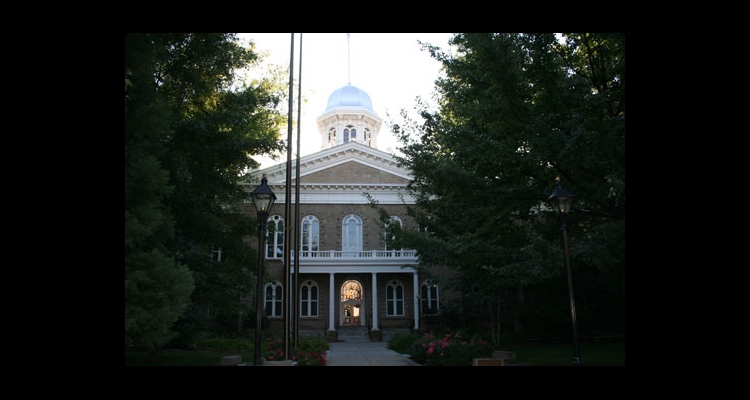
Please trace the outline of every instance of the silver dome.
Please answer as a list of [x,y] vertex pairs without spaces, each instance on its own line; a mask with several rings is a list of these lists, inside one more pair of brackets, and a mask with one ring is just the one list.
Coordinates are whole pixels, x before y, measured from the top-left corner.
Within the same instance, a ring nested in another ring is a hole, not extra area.
[[368,111],[374,113],[369,95],[360,89],[350,84],[334,91],[330,96],[324,114],[338,107],[355,107],[364,108]]

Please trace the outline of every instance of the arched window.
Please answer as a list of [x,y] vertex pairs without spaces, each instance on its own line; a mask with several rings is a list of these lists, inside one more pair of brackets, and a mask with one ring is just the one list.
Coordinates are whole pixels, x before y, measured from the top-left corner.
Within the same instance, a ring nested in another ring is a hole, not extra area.
[[362,249],[362,222],[361,218],[353,214],[348,214],[342,221],[342,251],[349,253],[344,256],[357,256]]
[[371,134],[370,130],[367,128],[365,128],[364,131],[364,140],[365,144],[369,147],[372,147]]
[[384,250],[388,250],[388,249],[393,247],[388,245],[393,242],[396,238],[394,232],[395,229],[399,229],[403,226],[400,218],[396,216],[392,215],[389,220],[385,222],[383,235],[384,243]]
[[345,128],[344,129],[343,134],[344,132],[343,142],[346,143],[350,141],[356,141],[356,129],[352,126],[350,125]]
[[423,315],[434,315],[439,313],[439,289],[437,284],[433,284],[429,281],[424,281],[420,286],[420,295],[421,299],[420,304],[421,309],[420,312]]
[[266,258],[282,258],[284,254],[284,226],[285,228],[284,219],[279,215],[274,215],[269,217],[267,222],[266,249]]
[[317,283],[311,280],[308,280],[301,285],[300,290],[300,317],[316,317],[320,314],[318,312],[319,304],[319,289]]
[[341,294],[341,302],[347,302],[345,301],[350,300],[363,301],[362,288],[359,282],[352,280],[346,282],[342,285]]
[[274,283],[269,283],[265,285],[265,314],[270,317],[282,317],[283,295],[284,292],[283,287],[279,281]]
[[317,252],[319,249],[319,221],[317,217],[313,215],[303,217],[301,229],[301,257],[312,257],[317,256]]
[[335,144],[336,140],[336,129],[334,128],[330,128],[328,132],[328,143],[331,144]]
[[386,316],[404,316],[404,286],[398,280],[391,280],[386,287]]

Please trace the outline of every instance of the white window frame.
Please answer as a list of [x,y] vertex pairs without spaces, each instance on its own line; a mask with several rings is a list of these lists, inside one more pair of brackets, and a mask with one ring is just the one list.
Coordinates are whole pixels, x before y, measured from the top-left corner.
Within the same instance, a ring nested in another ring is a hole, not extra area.
[[283,316],[283,299],[284,294],[283,285],[278,281],[274,282],[268,283],[264,286],[264,312],[267,317],[274,318]]
[[301,239],[300,241],[301,245],[300,249],[302,257],[307,257],[316,256],[318,251],[320,250],[319,236],[320,224],[318,218],[314,215],[308,215],[303,218],[300,231],[301,233]]
[[346,256],[357,256],[362,250],[362,219],[358,216],[354,214],[349,214],[342,219],[342,251],[348,254]]
[[392,280],[387,283],[386,288],[386,316],[390,317],[395,316],[405,316],[405,289],[403,284],[397,280]]
[[[299,306],[300,313],[300,317],[319,317],[320,291],[316,281],[308,280],[300,286],[300,308]],[[303,304],[307,306],[306,312],[303,312],[304,309]],[[313,298],[309,295],[315,293],[315,297]]]
[[279,215],[273,215],[268,218],[266,226],[266,237],[265,250],[266,258],[271,259],[279,259],[284,257],[284,237],[285,225],[284,218]]

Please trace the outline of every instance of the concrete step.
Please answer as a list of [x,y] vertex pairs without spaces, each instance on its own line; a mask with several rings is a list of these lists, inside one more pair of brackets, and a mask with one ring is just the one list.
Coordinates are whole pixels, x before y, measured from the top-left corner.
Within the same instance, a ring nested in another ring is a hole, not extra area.
[[364,326],[347,326],[343,327],[339,327],[338,334],[338,340],[341,341],[353,342],[356,341],[364,341],[362,342],[370,341],[368,328]]

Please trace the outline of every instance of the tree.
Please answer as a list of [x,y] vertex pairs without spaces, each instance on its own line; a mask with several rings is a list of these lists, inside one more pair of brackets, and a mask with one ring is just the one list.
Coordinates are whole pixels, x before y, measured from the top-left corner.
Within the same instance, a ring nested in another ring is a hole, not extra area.
[[[128,215],[142,206],[145,197],[135,195],[140,191],[155,191],[148,199],[151,209],[164,216],[160,221],[171,234],[156,238],[151,236],[143,240],[143,247],[159,246],[176,269],[186,266],[193,275],[194,289],[172,293],[168,281],[156,288],[147,288],[150,296],[184,299],[187,292],[189,306],[169,310],[182,317],[181,326],[200,325],[200,320],[218,321],[219,326],[238,331],[250,307],[244,299],[253,297],[252,272],[255,255],[245,238],[255,235],[256,222],[239,208],[247,197],[241,183],[247,178],[247,172],[259,166],[253,157],[266,154],[277,155],[285,146],[278,133],[285,119],[279,107],[284,97],[277,94],[282,86],[276,79],[279,75],[243,82],[241,72],[258,66],[262,59],[254,50],[253,42],[244,47],[234,34],[149,33],[126,35],[126,344],[133,331],[128,330],[128,319],[139,323],[155,306],[138,315],[128,311],[144,299],[145,289],[127,291],[138,268],[128,257],[134,250],[128,247],[131,234]],[[144,175],[154,180],[159,178],[160,187],[145,186]],[[171,313],[163,322],[170,328],[176,320]],[[140,170],[136,166],[146,162],[146,155],[151,162]],[[163,340],[155,341],[155,347],[165,344]],[[152,271],[146,270],[140,273],[149,277]]]
[[150,83],[156,54],[147,36],[126,35],[125,48],[125,267],[125,344],[146,348],[154,358],[156,351],[176,335],[169,329],[189,305],[189,297],[194,287],[194,280],[188,268],[174,259],[174,221],[171,212],[164,205],[174,188],[169,182],[169,173],[162,165],[160,161],[168,149],[165,143],[169,133],[169,110],[157,101],[155,88]]
[[[488,322],[496,339],[503,323],[517,334],[526,335],[528,326],[537,333],[564,326],[566,313],[549,311],[565,305],[565,285],[560,226],[544,202],[551,192],[557,175],[576,196],[575,214],[570,216],[569,231],[577,297],[583,297],[581,312],[590,321],[604,313],[596,305],[604,303],[622,324],[614,328],[624,330],[624,254],[625,158],[624,34],[511,34],[467,33],[454,35],[451,42],[456,51],[453,55],[427,44],[422,47],[443,64],[444,75],[436,81],[440,109],[431,112],[420,100],[415,107],[420,121],[401,111],[402,121],[390,127],[401,143],[399,161],[412,170],[414,179],[409,188],[417,203],[408,211],[427,229],[419,232],[402,232],[403,240],[418,251],[423,265],[448,265],[461,272],[464,316],[476,311]],[[543,327],[540,312],[562,317]],[[545,297],[551,288],[561,291],[561,299]],[[584,324],[591,332],[605,327]],[[534,310],[529,312],[528,303],[536,303]]]

